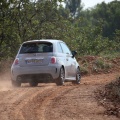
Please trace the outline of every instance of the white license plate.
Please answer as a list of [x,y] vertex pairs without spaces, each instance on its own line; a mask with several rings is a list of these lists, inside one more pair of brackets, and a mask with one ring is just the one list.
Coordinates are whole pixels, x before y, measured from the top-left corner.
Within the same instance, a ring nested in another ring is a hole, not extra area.
[[26,60],[27,65],[28,64],[37,63],[42,63],[43,61],[43,59],[30,59]]

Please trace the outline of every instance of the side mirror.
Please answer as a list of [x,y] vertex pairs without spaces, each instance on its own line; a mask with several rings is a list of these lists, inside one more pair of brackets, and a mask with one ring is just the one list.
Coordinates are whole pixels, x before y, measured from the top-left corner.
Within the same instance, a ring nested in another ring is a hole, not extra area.
[[72,58],[74,58],[77,53],[76,51],[72,51]]

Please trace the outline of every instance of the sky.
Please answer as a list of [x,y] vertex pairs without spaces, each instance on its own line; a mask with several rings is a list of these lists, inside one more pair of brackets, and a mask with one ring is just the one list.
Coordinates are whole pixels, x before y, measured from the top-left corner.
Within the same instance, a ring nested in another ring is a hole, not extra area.
[[99,3],[102,3],[104,1],[106,3],[108,3],[115,0],[81,0],[82,2],[83,5],[84,3],[84,9],[91,7],[93,7]]

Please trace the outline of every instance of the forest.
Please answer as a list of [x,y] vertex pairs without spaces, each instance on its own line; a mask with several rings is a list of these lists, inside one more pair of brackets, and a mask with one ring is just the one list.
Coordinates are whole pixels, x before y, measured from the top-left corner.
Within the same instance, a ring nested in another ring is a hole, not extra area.
[[113,55],[115,54],[120,55],[120,0],[115,0],[109,3],[101,2],[103,3],[98,4],[92,8],[84,9],[84,6],[82,4],[82,0],[0,0],[0,61],[9,59],[14,58],[22,42],[35,39],[59,39],[65,41],[72,50],[76,50],[79,56],[86,55]]

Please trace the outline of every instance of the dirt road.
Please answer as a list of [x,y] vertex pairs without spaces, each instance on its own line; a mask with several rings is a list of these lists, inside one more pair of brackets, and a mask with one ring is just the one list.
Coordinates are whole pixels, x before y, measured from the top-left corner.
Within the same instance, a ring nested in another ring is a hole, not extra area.
[[45,84],[39,84],[39,86],[34,88],[29,86],[28,84],[23,84],[21,88],[12,88],[11,84],[10,83],[10,79],[9,81],[6,75],[5,77],[7,78],[1,77],[0,80],[0,120],[120,120],[114,116],[108,116],[104,114],[105,109],[101,106],[98,106],[97,102],[94,95],[94,91],[99,87],[107,83],[116,78],[119,74],[119,71],[118,73],[113,73],[98,75],[94,75],[83,77],[80,85],[74,85],[70,83],[65,83],[65,86],[61,86],[59,87],[54,84],[55,83]]

